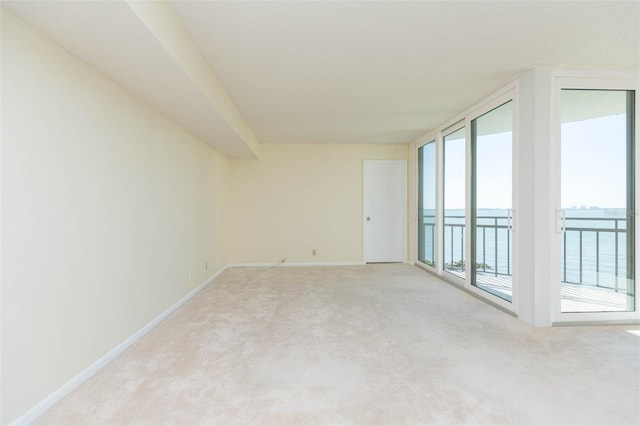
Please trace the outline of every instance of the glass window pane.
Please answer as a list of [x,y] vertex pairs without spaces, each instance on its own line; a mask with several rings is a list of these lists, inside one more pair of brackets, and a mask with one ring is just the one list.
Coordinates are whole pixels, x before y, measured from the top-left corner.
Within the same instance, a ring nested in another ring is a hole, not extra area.
[[475,268],[471,269],[472,277],[471,284],[481,289],[510,302],[512,301],[512,216],[512,162],[513,122],[513,102],[509,101],[472,121],[472,190],[472,256],[475,260]]
[[561,199],[563,231],[561,238],[561,312],[633,311],[635,290],[633,213],[634,209],[634,142],[633,138],[634,102],[634,92],[617,90],[582,90],[568,89],[561,92]]
[[443,140],[444,154],[444,177],[443,206],[444,212],[443,233],[444,270],[464,279],[465,275],[465,261],[464,257],[465,247],[465,127],[445,136]]
[[435,227],[436,217],[436,143],[433,141],[418,149],[419,164],[419,235],[418,258],[421,262],[436,267],[435,241],[436,231]]

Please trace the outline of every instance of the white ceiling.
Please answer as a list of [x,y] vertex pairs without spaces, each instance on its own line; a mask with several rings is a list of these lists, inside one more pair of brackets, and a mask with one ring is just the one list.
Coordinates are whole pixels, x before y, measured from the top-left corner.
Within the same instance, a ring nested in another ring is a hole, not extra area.
[[[540,2],[304,2],[178,1],[170,4],[255,136],[262,142],[309,143],[402,143],[412,141],[533,67],[625,71],[640,70],[640,2]],[[215,145],[215,139],[233,139],[224,124],[180,70],[124,2],[45,2],[4,2],[4,6],[36,27],[74,54],[104,72],[144,100],[157,107],[193,133]]]

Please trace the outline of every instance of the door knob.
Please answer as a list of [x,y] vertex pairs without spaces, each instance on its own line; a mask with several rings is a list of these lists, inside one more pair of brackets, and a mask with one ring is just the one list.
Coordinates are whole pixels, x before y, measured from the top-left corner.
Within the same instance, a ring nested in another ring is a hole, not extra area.
[[367,217],[366,220],[369,221],[372,219],[369,217]]

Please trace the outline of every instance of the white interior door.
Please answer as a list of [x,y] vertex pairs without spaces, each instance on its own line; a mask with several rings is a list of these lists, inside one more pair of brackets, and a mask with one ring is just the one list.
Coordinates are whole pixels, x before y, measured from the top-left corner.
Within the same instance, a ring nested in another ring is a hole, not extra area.
[[406,196],[407,168],[406,161],[364,160],[364,242],[364,261],[368,263],[379,262],[401,262],[405,261],[406,239]]

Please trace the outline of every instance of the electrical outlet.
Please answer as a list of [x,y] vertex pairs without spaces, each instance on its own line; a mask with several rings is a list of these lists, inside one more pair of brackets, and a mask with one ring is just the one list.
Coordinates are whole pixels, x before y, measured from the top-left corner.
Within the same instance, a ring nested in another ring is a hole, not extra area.
[[189,282],[193,281],[192,280],[192,275],[191,270],[188,275],[189,279]]
[[317,250],[315,249],[312,250],[312,255],[316,256],[315,255],[317,254]]
[[205,270],[208,270],[208,262],[205,262]]

